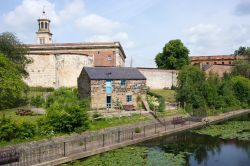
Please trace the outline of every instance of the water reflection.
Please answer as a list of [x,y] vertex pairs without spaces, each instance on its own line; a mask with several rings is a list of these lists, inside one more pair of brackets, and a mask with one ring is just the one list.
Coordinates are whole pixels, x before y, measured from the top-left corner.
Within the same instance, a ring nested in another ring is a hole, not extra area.
[[187,162],[186,166],[212,166],[216,165],[221,166],[250,166],[250,142],[248,141],[227,140],[223,140],[219,138],[196,134],[190,132],[186,132],[171,136],[159,138],[142,143],[143,146],[152,147],[158,147],[162,150],[167,153],[171,153],[178,154],[181,152],[188,152],[189,154],[186,158]]

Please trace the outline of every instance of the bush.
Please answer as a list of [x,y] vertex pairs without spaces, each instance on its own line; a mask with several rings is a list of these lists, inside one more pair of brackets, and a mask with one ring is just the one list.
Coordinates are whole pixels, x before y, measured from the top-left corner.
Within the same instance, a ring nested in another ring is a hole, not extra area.
[[5,141],[10,141],[13,139],[24,139],[31,138],[36,134],[36,130],[35,125],[28,122],[22,122],[22,123],[18,125],[15,121],[10,118],[6,118],[4,117],[0,119],[0,140]]
[[31,105],[37,107],[42,107],[45,103],[44,97],[43,99],[41,96],[35,96],[37,97],[32,97],[31,100]]
[[46,131],[45,132],[49,133],[53,131],[56,132],[62,132],[67,133],[75,131],[80,131],[78,130],[84,131],[89,128],[89,118],[86,111],[81,108],[77,105],[73,105],[69,106],[63,108],[62,106],[57,103],[51,105],[50,106],[47,111],[46,118],[42,121],[39,123],[42,125],[46,125],[42,128]]
[[17,125],[12,119],[8,118],[7,119],[4,115],[0,120],[0,140],[3,141],[9,141],[15,138],[16,138],[18,130],[18,126]]
[[138,127],[137,126],[134,130],[135,133],[140,133],[141,131],[142,130]]
[[53,92],[55,89],[52,87],[43,87],[37,86],[39,87],[29,87],[29,90],[32,91],[46,92]]
[[[159,103],[155,105],[159,105],[158,107],[158,111],[163,112],[161,111],[165,111],[165,106],[166,108],[164,96],[163,98],[162,96],[152,92],[147,92],[148,96],[147,97],[150,109],[153,110],[154,108],[154,104],[152,103],[156,102]],[[152,96],[155,98],[149,97],[150,96]]]

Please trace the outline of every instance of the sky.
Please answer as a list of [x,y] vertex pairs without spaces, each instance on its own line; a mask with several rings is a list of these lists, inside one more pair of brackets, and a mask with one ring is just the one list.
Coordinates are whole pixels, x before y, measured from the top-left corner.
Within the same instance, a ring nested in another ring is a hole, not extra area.
[[155,67],[154,59],[156,54],[162,51],[162,47],[170,40],[179,38],[190,51],[190,56],[209,55],[222,55],[231,54],[240,46],[250,46],[250,0],[0,0],[0,33],[6,31],[15,33],[20,40],[24,43],[30,44],[35,43],[35,33],[38,28],[37,19],[42,15],[43,7],[51,21],[51,31],[53,34],[53,42],[58,43],[108,41],[120,41],[127,56],[126,65],[129,66],[132,60],[133,67]]

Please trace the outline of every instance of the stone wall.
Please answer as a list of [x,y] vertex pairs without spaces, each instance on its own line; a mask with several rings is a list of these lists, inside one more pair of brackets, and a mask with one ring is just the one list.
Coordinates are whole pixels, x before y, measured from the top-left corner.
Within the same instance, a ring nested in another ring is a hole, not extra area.
[[169,88],[169,90],[172,86],[177,86],[177,74],[178,74],[176,70],[169,70],[153,68],[138,68],[141,73],[146,77],[147,81],[147,86],[151,89],[158,89]]
[[205,73],[209,75],[218,75],[219,77],[223,77],[224,73],[230,73],[232,70],[233,66],[227,65],[211,65],[207,70],[206,68]]
[[[91,80],[91,107],[94,108],[106,108],[106,99],[107,95],[110,95],[112,98],[112,105],[114,106],[117,101],[117,100],[121,101],[123,105],[131,104],[137,107],[137,103],[136,101],[138,96],[140,95],[142,99],[146,99],[146,80],[127,80],[127,84],[126,87],[121,87],[121,80],[112,80],[112,94],[106,94],[106,80]],[[132,95],[132,101],[131,103],[127,103],[126,98],[127,95]]]
[[91,86],[90,80],[85,70],[83,69],[80,74],[77,80],[78,84],[78,94],[81,99],[88,97],[90,97],[90,90],[91,92],[90,84]]

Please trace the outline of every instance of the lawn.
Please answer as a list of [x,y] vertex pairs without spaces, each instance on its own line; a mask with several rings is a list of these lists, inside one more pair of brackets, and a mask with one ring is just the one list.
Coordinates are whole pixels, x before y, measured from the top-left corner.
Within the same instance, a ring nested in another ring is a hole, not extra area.
[[104,119],[96,120],[91,123],[91,130],[97,130],[109,127],[119,126],[129,124],[133,124],[145,121],[150,120],[150,117],[149,117],[145,115],[134,114],[130,117],[126,117],[116,118],[118,117],[112,118],[108,118]]
[[159,117],[163,117],[178,116],[184,116],[189,114],[183,109],[177,109],[175,110],[170,110],[162,112],[157,112],[157,116]]
[[[16,122],[20,123],[26,121],[27,121],[35,123],[42,117],[45,115],[26,116],[24,116],[16,115],[17,108],[12,108],[14,109],[9,109],[1,110],[0,112],[0,116],[1,118],[4,114],[6,116],[4,117],[9,117],[13,118]],[[26,108],[24,107],[19,107],[22,108]]]
[[171,90],[157,89],[154,89],[150,90],[150,91],[159,95],[163,96],[166,102],[170,102],[171,103],[176,102],[175,95],[176,97],[176,92],[175,90]]

